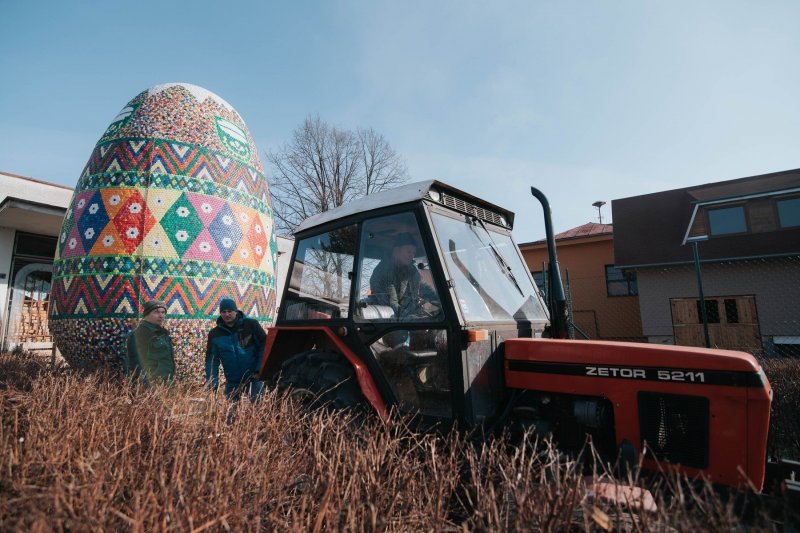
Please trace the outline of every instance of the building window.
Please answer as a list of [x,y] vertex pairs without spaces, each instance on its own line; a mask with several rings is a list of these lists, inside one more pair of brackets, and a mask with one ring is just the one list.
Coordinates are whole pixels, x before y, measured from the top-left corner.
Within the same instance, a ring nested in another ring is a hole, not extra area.
[[21,232],[16,232],[11,271],[10,293],[8,299],[8,313],[5,328],[0,335],[3,339],[2,349],[10,349],[17,346],[32,350],[51,349],[51,340],[48,324],[49,299],[51,290],[53,258],[56,252],[57,238]]
[[17,236],[15,246],[15,253],[18,255],[47,258],[52,260],[55,254],[57,245],[57,238],[29,233],[17,232]]
[[797,198],[794,198],[779,200],[777,202],[778,215],[781,228],[800,227],[800,197]]
[[724,299],[724,304],[726,319],[727,324],[734,324],[739,323],[739,319],[737,303],[736,299]]
[[[719,305],[717,300],[705,300],[707,322],[710,324],[719,324],[720,320]],[[701,302],[698,298],[696,302],[698,322],[702,323],[702,309]],[[738,314],[737,319],[738,321]]]
[[746,233],[748,229],[743,206],[736,206],[709,210],[707,212],[710,229],[712,236],[742,233]]
[[638,295],[638,287],[636,275],[635,271],[625,271],[613,265],[606,265],[605,268],[607,291],[608,296],[633,296]]
[[531,271],[532,276],[537,287],[542,295],[546,297],[546,283],[544,273],[541,271]]

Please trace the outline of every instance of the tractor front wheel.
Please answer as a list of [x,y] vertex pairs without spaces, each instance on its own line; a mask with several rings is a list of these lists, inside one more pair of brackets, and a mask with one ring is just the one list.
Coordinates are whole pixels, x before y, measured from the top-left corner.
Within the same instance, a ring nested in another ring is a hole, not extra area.
[[283,363],[277,382],[278,389],[300,400],[311,408],[324,407],[363,413],[367,407],[367,402],[361,391],[353,368],[345,358],[337,353],[312,350],[296,354]]

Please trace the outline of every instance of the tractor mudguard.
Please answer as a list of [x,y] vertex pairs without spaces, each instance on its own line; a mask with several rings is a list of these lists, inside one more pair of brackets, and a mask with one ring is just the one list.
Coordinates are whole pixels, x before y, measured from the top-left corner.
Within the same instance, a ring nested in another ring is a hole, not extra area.
[[383,420],[388,420],[389,411],[372,376],[364,363],[342,340],[329,326],[280,326],[268,328],[267,340],[261,362],[259,379],[271,379],[279,372],[283,362],[296,354],[312,349],[334,351],[342,355],[352,366],[363,395]]

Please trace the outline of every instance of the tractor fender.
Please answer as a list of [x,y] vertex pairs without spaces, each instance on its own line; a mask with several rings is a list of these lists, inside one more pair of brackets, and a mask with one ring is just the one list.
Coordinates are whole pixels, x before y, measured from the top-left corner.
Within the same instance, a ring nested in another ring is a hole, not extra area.
[[260,365],[259,379],[271,379],[279,372],[283,362],[298,353],[311,349],[316,349],[334,351],[340,353],[348,362],[352,366],[362,393],[366,399],[384,421],[389,418],[389,411],[370,372],[366,365],[342,340],[329,326],[280,326],[268,328],[267,339]]

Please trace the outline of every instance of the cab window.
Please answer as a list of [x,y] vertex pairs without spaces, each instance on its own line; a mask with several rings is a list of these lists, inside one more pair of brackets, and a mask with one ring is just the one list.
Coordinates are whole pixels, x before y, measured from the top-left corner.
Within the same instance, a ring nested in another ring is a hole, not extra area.
[[283,306],[285,320],[323,320],[347,317],[355,253],[357,229],[355,224],[304,239],[297,243],[297,253],[289,278],[289,286]]
[[409,212],[371,219],[364,221],[360,246],[359,284],[357,292],[356,319],[405,322],[438,320],[442,317],[441,302],[431,274],[427,253],[414,214]]

